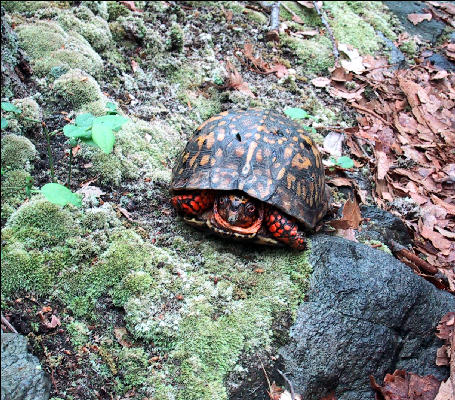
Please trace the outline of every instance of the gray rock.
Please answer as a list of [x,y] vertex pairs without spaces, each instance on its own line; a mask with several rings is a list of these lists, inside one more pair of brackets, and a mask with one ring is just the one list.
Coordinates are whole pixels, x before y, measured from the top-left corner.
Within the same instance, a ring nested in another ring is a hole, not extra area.
[[23,336],[19,334],[1,332],[1,400],[48,400],[50,393],[50,383],[40,366],[38,359],[27,351],[27,339]]
[[312,252],[310,259],[314,269],[307,301],[300,306],[296,322],[291,329],[289,344],[280,349],[286,374],[293,384],[295,391],[302,394],[305,400],[317,400],[334,390],[339,400],[357,400],[374,398],[369,382],[369,376],[373,375],[377,381],[381,383],[386,373],[393,373],[395,369],[402,369],[422,375],[432,374],[439,379],[446,379],[449,370],[435,365],[436,350],[442,343],[435,335],[435,328],[441,317],[449,311],[455,310],[455,298],[447,292],[440,291],[423,279],[416,275],[406,266],[386,253],[367,246],[340,238],[317,235],[312,238]]
[[399,243],[405,247],[413,243],[407,228],[401,219],[391,213],[374,206],[369,206],[363,205],[360,207],[362,219],[364,219],[361,225],[361,229],[356,233],[356,237],[359,241],[372,240],[376,240],[382,242],[390,247],[391,240]]

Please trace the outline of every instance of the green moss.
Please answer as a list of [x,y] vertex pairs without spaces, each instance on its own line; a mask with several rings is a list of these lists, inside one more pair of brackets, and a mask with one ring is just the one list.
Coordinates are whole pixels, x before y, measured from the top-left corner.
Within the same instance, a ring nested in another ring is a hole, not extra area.
[[11,216],[6,225],[7,228],[12,231],[12,235],[11,239],[22,241],[30,248],[42,248],[62,244],[70,237],[76,234],[79,229],[71,211],[40,198],[36,198],[24,204]]
[[103,65],[102,61],[99,55],[92,49],[90,45],[82,36],[75,32],[68,34],[55,22],[51,21],[41,21],[34,23],[27,23],[18,25],[16,29],[21,47],[27,52],[31,59],[34,72],[39,76],[46,76],[54,67],[79,68],[93,75],[97,75],[101,72]]
[[115,2],[101,1],[83,1],[82,0],[81,5],[86,7],[90,9],[93,13],[99,16],[103,19],[107,21],[109,17],[108,7],[108,3],[113,3]]
[[83,346],[88,342],[89,338],[89,330],[87,326],[84,322],[76,321],[70,321],[66,326],[71,338],[71,342],[74,347],[79,348]]
[[32,179],[31,175],[23,169],[17,169],[15,170],[8,170],[2,174],[1,187],[1,215],[2,219],[6,219],[24,202],[27,197],[25,188]]
[[344,2],[332,2],[324,2],[324,8],[331,14],[330,24],[333,30],[335,37],[339,43],[349,44],[358,49],[361,54],[370,54],[380,49],[380,42],[376,35],[374,27],[367,22],[358,15]]
[[124,348],[119,351],[116,354],[118,361],[118,370],[122,377],[122,386],[124,391],[128,390],[134,387],[141,387],[147,381],[149,373],[148,362],[148,355],[143,348]]
[[152,285],[153,281],[153,277],[147,272],[139,270],[140,271],[134,271],[127,275],[123,279],[114,291],[113,299],[115,305],[122,306],[130,297],[135,296],[139,296],[146,293]]
[[26,137],[13,134],[3,135],[1,142],[1,164],[2,168],[15,169],[24,169],[25,171],[29,171],[33,168],[31,162],[35,159],[37,152],[32,142],[28,139]]
[[[33,14],[38,11],[49,7],[51,2],[45,1],[6,1],[2,3],[2,5],[6,11],[20,13]],[[53,7],[65,8],[69,6],[69,2],[61,1],[55,1],[51,3]]]
[[[305,26],[312,27],[323,26],[320,18],[314,9],[305,8],[293,1],[286,1],[282,3],[287,6],[287,8],[293,11],[296,15],[302,19]],[[284,7],[280,7],[280,15],[284,20],[291,21],[293,16],[290,12],[288,12]]]
[[[116,34],[113,33],[115,41],[122,41],[125,39],[135,42],[142,42],[146,36],[147,32],[147,29],[143,19],[141,18],[130,15],[128,16],[122,16],[117,19],[116,22],[118,26],[115,30]],[[111,22],[110,26],[113,26]]]
[[124,16],[122,17],[130,16],[132,12],[126,7],[116,1],[106,1],[107,6],[108,12],[108,21],[111,22],[117,20],[118,18]]
[[123,180],[128,179],[148,178],[153,181],[169,181],[171,172],[170,162],[181,148],[176,144],[181,142],[178,133],[164,121],[158,120],[150,123],[142,120],[135,120],[124,125],[122,129],[116,133],[116,141],[113,154],[106,154],[97,148],[83,146],[82,154],[93,162],[92,170],[99,175],[102,182],[117,185]]
[[76,109],[79,109],[83,106],[103,99],[99,85],[93,77],[79,69],[72,69],[63,75],[54,82],[54,92],[58,99],[63,101],[63,103]]
[[[41,122],[42,118],[42,111],[40,107],[36,101],[30,97],[25,98],[12,100],[12,103],[20,109],[22,110],[22,113],[16,116],[15,116],[22,131],[22,132],[37,136],[42,130]],[[30,121],[31,119],[39,122]]]
[[267,26],[268,22],[268,17],[262,13],[257,11],[252,10],[248,10],[248,13],[246,13],[247,18],[257,24],[261,26]]
[[183,30],[179,24],[174,22],[171,26],[170,30],[170,34],[168,43],[168,47],[169,51],[180,52],[184,51],[183,50],[184,40],[184,34]]
[[406,53],[409,57],[413,57],[416,55],[418,48],[418,46],[416,42],[411,38],[412,39],[402,42],[401,45],[399,47],[402,52]]
[[297,57],[297,63],[304,64],[305,69],[308,73],[317,74],[327,74],[328,68],[333,67],[334,61],[330,39],[324,36],[310,39],[302,39],[285,35],[280,35],[282,45],[287,47],[294,52]]
[[392,27],[399,24],[399,22],[395,16],[390,13],[386,5],[382,2],[370,1],[366,2],[360,1],[347,1],[346,3],[348,7],[376,30],[381,31],[385,36],[391,40],[396,40],[397,36]]
[[101,51],[107,48],[111,42],[112,36],[107,23],[103,18],[94,15],[92,11],[87,7],[83,6],[79,6],[65,13],[60,13],[57,20],[64,29],[69,32],[73,31],[73,30],[77,32],[86,39],[95,50]]
[[389,247],[385,244],[377,240],[360,240],[360,242],[370,246],[373,246],[377,249],[385,252],[392,255],[392,252]]

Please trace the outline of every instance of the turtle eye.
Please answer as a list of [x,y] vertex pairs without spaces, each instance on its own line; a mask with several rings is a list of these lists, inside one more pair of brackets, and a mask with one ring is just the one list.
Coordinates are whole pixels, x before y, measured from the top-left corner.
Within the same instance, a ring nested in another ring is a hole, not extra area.
[[250,204],[247,205],[246,210],[249,214],[250,214],[254,213],[256,209],[255,205],[254,205],[250,203]]

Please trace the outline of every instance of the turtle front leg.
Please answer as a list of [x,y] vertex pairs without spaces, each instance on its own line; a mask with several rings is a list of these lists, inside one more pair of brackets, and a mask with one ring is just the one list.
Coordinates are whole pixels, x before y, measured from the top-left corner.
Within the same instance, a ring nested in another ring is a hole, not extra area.
[[306,250],[305,238],[305,234],[299,227],[296,219],[292,217],[287,216],[279,210],[273,209],[268,211],[265,221],[267,229],[274,238],[297,250]]
[[190,192],[186,193],[177,195],[172,197],[171,202],[173,206],[178,212],[187,216],[198,215],[213,206],[214,198],[214,193],[211,191],[204,190],[200,191]]

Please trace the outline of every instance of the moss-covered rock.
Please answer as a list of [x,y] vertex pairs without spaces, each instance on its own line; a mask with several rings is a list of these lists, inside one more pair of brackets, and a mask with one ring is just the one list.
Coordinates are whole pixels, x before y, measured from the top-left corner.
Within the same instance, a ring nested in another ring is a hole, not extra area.
[[89,104],[96,102],[102,101],[103,97],[99,86],[96,80],[87,73],[79,69],[72,69],[56,80],[53,87],[55,96],[66,105],[78,109]]
[[171,172],[170,160],[174,158],[183,145],[177,132],[170,125],[163,121],[155,121],[151,123],[140,120],[135,120],[124,125],[122,129],[116,133],[116,140],[113,153],[107,155],[97,148],[84,146],[81,154],[91,160],[93,173],[99,174],[101,182],[117,185],[123,180],[143,178],[149,181],[169,181]]
[[95,50],[100,51],[104,50],[110,45],[112,38],[108,23],[102,18],[94,15],[92,11],[87,7],[83,6],[79,6],[70,10],[70,11],[60,13],[57,20],[64,29],[71,34],[71,31],[75,31],[85,38]]
[[2,219],[6,219],[24,202],[27,197],[26,187],[32,183],[33,179],[29,173],[23,169],[17,169],[13,170],[7,170],[2,174],[1,187],[1,215]]
[[87,41],[82,36],[75,32],[70,34],[66,33],[58,23],[53,21],[40,21],[33,23],[27,23],[21,24],[16,27],[20,45],[27,53],[30,57],[34,68],[34,72],[39,76],[46,76],[54,67],[74,68],[78,68],[83,70],[92,75],[97,75],[102,71],[103,63],[99,55],[95,52]]
[[169,51],[180,52],[183,50],[184,40],[184,34],[183,30],[179,24],[175,22],[171,24],[170,33],[168,43],[168,47]]
[[79,229],[71,211],[67,209],[40,198],[36,198],[24,204],[11,216],[6,225],[6,227],[11,234],[10,239],[15,240],[22,241],[30,248],[36,247],[38,249],[59,244],[64,244],[65,240],[78,233]]
[[24,169],[25,171],[29,171],[33,168],[31,162],[35,159],[37,152],[33,143],[28,139],[26,137],[13,134],[4,135],[1,140],[1,162],[2,168],[15,169]]
[[82,0],[81,5],[86,7],[90,9],[93,13],[97,15],[103,19],[107,21],[109,17],[108,6],[109,1],[83,1]]
[[120,17],[126,17],[131,15],[131,11],[124,5],[116,1],[106,1],[102,3],[104,3],[107,5],[108,17],[108,21],[110,22],[115,21]]
[[328,69],[334,65],[334,61],[330,39],[322,36],[317,38],[303,39],[286,35],[281,35],[280,37],[282,45],[287,47],[293,51],[298,58],[297,60],[299,64],[304,64],[306,71],[313,74],[328,74]]
[[7,1],[1,4],[7,11],[12,12],[29,14],[33,15],[35,13],[40,10],[45,9],[51,6],[54,7],[65,8],[69,7],[70,2],[66,1],[55,1],[50,4],[52,2],[44,1]]
[[41,108],[35,100],[31,97],[20,99],[15,99],[11,102],[22,111],[21,114],[15,115],[15,118],[18,122],[20,128],[23,133],[33,136],[38,136],[42,131],[42,127],[41,123],[42,119],[42,112]]

